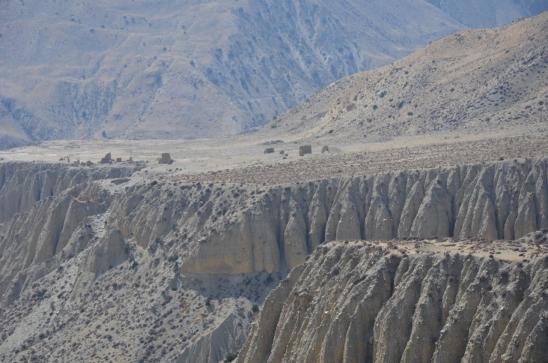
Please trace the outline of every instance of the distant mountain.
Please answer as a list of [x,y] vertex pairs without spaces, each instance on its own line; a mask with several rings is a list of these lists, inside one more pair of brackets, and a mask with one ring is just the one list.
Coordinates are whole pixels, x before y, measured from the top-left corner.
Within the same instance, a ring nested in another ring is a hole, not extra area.
[[471,27],[492,27],[505,25],[517,19],[534,15],[548,9],[548,2],[545,0],[462,0],[457,1],[451,0],[426,0],[440,9],[445,13],[466,26]]
[[8,147],[47,139],[101,137],[144,138],[185,138],[224,135],[241,132],[265,123],[275,116],[302,101],[328,84],[348,75],[391,62],[436,39],[467,26],[490,26],[546,9],[546,1],[467,0],[454,6],[443,1],[407,0],[292,0],[164,0],[151,2],[143,0],[0,0],[0,147]]
[[540,15],[497,29],[467,30],[448,36],[409,56],[381,68],[356,74],[333,84],[271,123],[264,131],[283,135],[291,135],[296,138],[331,140],[346,140],[382,141],[395,137],[433,134],[450,131],[467,132],[499,131],[511,128],[519,128],[533,130],[546,129],[548,112],[548,11]]

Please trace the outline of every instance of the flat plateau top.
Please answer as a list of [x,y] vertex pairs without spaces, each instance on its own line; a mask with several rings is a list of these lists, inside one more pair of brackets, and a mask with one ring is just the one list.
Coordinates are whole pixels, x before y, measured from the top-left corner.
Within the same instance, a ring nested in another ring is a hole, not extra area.
[[532,233],[519,240],[511,241],[502,240],[492,241],[486,241],[468,240],[456,241],[451,239],[429,240],[404,240],[382,241],[335,241],[326,245],[329,247],[342,243],[346,243],[386,248],[387,252],[401,255],[436,254],[443,253],[469,255],[485,258],[491,258],[503,261],[512,262],[526,262],[534,260],[540,257],[548,256],[548,230],[543,233],[541,231]]
[[[301,157],[298,151],[303,142],[264,139],[252,134],[232,138],[193,140],[99,140],[77,141],[53,141],[34,146],[13,149],[0,152],[0,161],[37,161],[70,163],[91,161],[96,164],[107,152],[111,152],[113,160],[121,157],[124,165],[129,158],[145,163],[146,167],[139,175],[143,177],[188,182],[219,182],[224,183],[271,185],[301,182],[342,176],[367,175],[406,169],[422,169],[526,158],[548,158],[548,125],[532,130],[519,129],[495,133],[466,134],[446,133],[392,139],[377,143],[356,143],[329,145],[312,142],[312,154]],[[162,152],[168,152],[175,161],[172,165],[159,165],[158,160]],[[274,153],[264,153],[266,148],[274,148]],[[326,145],[330,151],[321,153]]]

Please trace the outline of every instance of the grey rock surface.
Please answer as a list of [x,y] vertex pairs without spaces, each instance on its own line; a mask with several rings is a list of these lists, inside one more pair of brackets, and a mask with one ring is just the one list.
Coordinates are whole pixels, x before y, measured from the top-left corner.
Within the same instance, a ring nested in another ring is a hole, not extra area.
[[[96,361],[111,359],[119,361],[149,360],[191,362],[215,362],[237,354],[243,343],[259,306],[278,280],[293,269],[290,279],[294,278],[315,248],[330,241],[344,239],[441,238],[516,239],[547,226],[547,159],[525,160],[503,162],[332,179],[289,185],[262,186],[215,183],[186,183],[168,179],[159,181],[152,175],[123,166],[76,167],[35,163],[0,163],[0,296],[0,360],[30,359],[33,354],[50,361],[61,359]],[[411,285],[402,296],[403,302],[417,298]],[[409,356],[435,354],[418,348],[409,348]],[[534,348],[499,354],[539,354]],[[535,347],[540,336],[532,335],[524,344]],[[274,306],[265,305],[265,310],[280,311],[282,302],[278,301]],[[305,304],[312,292],[302,292],[299,299]],[[268,343],[257,344],[257,351],[267,352]],[[379,334],[390,334],[391,329],[379,327]],[[394,354],[403,354],[403,339]],[[382,290],[373,298],[381,304]],[[277,319],[265,318],[270,326]],[[122,178],[125,183],[111,183]]]
[[317,362],[524,362],[540,362],[548,355],[546,330],[548,315],[548,302],[545,295],[548,285],[548,257],[544,256],[524,264],[462,254],[432,253],[398,254],[384,248],[360,242],[345,244],[338,241],[317,249],[307,262],[295,269],[269,296],[249,338],[238,356],[237,362]]
[[255,202],[238,217],[236,223],[228,224],[218,232],[205,237],[205,242],[199,245],[189,260],[183,266],[184,270],[196,273],[218,272],[223,273],[266,272],[278,271],[297,266],[317,245],[334,240],[381,240],[415,238],[438,238],[451,237],[457,239],[514,240],[530,232],[548,227],[548,180],[546,159],[534,160],[519,160],[489,164],[461,166],[455,168],[407,171],[360,177],[334,179],[284,187],[275,187],[263,192]]

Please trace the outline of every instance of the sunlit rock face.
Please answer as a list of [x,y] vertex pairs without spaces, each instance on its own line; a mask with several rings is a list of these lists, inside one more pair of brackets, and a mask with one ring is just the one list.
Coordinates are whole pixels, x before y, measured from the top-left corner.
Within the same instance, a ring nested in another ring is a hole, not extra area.
[[[75,360],[149,360],[217,362],[235,355],[244,343],[264,298],[289,271],[303,265],[316,249],[335,240],[423,239],[513,239],[548,227],[547,160],[520,160],[425,170],[411,170],[366,176],[344,177],[285,185],[270,185],[215,183],[187,183],[176,180],[156,180],[130,165],[89,167],[34,163],[0,163],[0,320],[0,360],[11,361],[35,355],[52,359],[68,356]],[[455,332],[444,341],[448,348],[439,350],[419,344],[424,331],[407,343],[404,336],[398,341],[400,352],[389,353],[382,338],[374,347],[375,354],[404,354],[407,344],[410,362],[418,356],[441,355],[459,348],[450,342],[459,340],[458,332],[466,326],[456,324]],[[441,281],[427,269],[444,263],[442,257],[386,260],[386,269],[403,270],[407,263],[416,264],[417,273],[405,284],[412,284],[431,274],[432,283]],[[379,282],[376,305],[389,300],[386,288],[400,279],[395,271]],[[412,311],[414,295],[402,284],[401,304],[396,299],[393,306]],[[503,340],[495,342],[500,356],[525,353],[532,357],[541,353],[534,349],[505,352]],[[466,280],[466,260],[455,260],[455,274]],[[395,323],[383,323],[374,331],[389,336]],[[526,279],[537,279],[532,271],[539,264],[528,267]],[[352,356],[360,356],[363,347],[350,347]],[[470,291],[471,306],[482,296]],[[489,266],[486,262],[473,260],[472,267]],[[325,354],[326,362],[342,348]],[[279,309],[267,303],[263,311]],[[90,323],[96,333],[88,336]],[[328,334],[340,334],[339,327]],[[369,258],[378,260],[374,250]],[[110,339],[118,343],[112,350]],[[283,349],[283,339],[275,350]],[[51,342],[58,348],[50,352]],[[266,341],[256,347],[269,346]],[[511,331],[506,339],[514,339]]]
[[491,258],[457,254],[429,253],[401,254],[362,242],[333,242],[318,248],[306,263],[294,269],[269,296],[247,342],[240,352],[237,362],[438,362],[471,361],[500,362],[536,362],[546,358],[546,329],[548,305],[545,294],[548,283],[548,260],[546,256],[524,263],[506,262]]
[[314,248],[325,242],[336,240],[382,240],[416,238],[437,238],[452,237],[457,239],[478,238],[488,240],[506,239],[510,240],[519,238],[530,232],[548,227],[548,181],[546,160],[516,161],[509,162],[417,171],[408,171],[364,177],[342,178],[307,183],[296,186],[279,187],[264,191],[256,202],[237,217],[237,221],[216,232],[209,234],[198,247],[183,268],[189,272],[204,273],[211,271],[230,273],[282,271],[300,265]]

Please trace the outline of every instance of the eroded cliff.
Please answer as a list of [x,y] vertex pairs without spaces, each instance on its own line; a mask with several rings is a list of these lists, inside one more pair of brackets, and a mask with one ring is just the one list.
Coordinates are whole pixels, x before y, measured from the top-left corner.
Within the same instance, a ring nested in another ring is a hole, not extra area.
[[0,224],[0,361],[30,360],[47,361],[67,360],[76,361],[145,361],[218,362],[236,353],[245,340],[250,322],[265,294],[277,284],[278,275],[255,274],[224,276],[214,275],[195,277],[181,272],[181,264],[203,233],[221,225],[217,217],[227,213],[228,206],[238,209],[248,195],[234,196],[235,188],[206,187],[160,183],[135,171],[133,167],[72,167],[60,165],[5,163],[0,165],[0,209],[3,219]]
[[548,227],[548,194],[547,159],[534,160],[515,160],[506,162],[333,179],[285,186],[255,186],[167,182],[159,183],[150,179],[128,182],[118,185],[110,183],[110,179],[128,175],[130,169],[116,168],[69,168],[58,166],[50,168],[44,165],[4,164],[1,169],[0,214],[3,219],[1,238],[4,278],[0,280],[5,292],[9,283],[16,292],[27,277],[17,276],[22,268],[39,265],[51,261],[54,256],[73,256],[87,247],[91,235],[98,240],[116,231],[122,240],[130,241],[141,248],[150,249],[166,244],[164,248],[177,250],[183,261],[183,272],[208,274],[223,273],[233,274],[285,272],[301,263],[316,246],[331,240],[414,238],[479,238],[489,240],[519,238],[529,232]]
[[238,356],[238,362],[316,362],[541,362],[547,357],[548,297],[548,259],[545,255],[526,262],[507,262],[492,257],[478,257],[471,254],[447,253],[400,253],[396,250],[363,242],[333,242],[318,248],[306,263],[296,268],[269,296],[246,344]]
[[[37,164],[0,164],[0,327],[0,359],[9,360],[38,358],[83,360],[215,362],[234,356],[243,344],[253,319],[268,292],[293,268],[301,265],[317,246],[333,240],[412,238],[453,238],[513,239],[547,226],[547,159],[535,160],[514,160],[496,163],[341,178],[288,185],[189,183],[147,174],[128,167],[92,168]],[[276,293],[278,305],[266,304],[265,311],[282,305],[284,282]]]
[[416,171],[409,171],[369,176],[333,179],[288,186],[273,187],[258,194],[256,202],[237,216],[238,223],[227,224],[221,231],[208,231],[208,235],[183,267],[185,271],[206,273],[217,272],[227,273],[270,272],[290,269],[304,262],[305,257],[317,246],[327,241],[338,240],[372,240],[387,239],[453,237],[457,239],[476,238],[490,240],[519,238],[529,232],[548,227],[548,197],[547,160],[517,160],[506,162]]
[[112,198],[107,189],[100,187],[99,181],[131,176],[133,169],[129,167],[109,167],[91,168],[69,167],[59,164],[25,163],[1,163],[0,168],[0,300],[13,301],[29,283],[56,268],[65,260],[76,255],[88,246],[90,225],[98,215],[106,212]]

